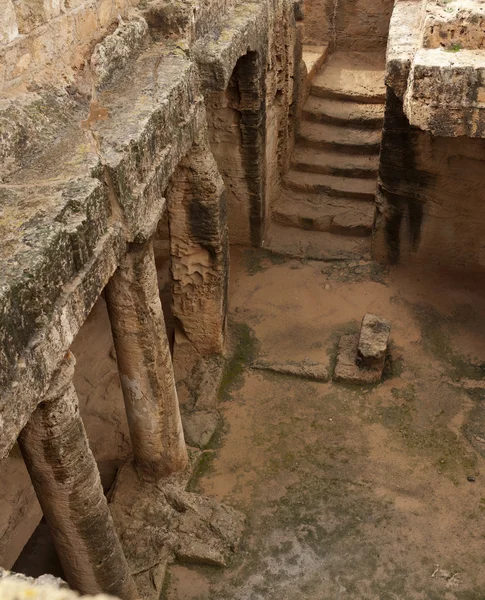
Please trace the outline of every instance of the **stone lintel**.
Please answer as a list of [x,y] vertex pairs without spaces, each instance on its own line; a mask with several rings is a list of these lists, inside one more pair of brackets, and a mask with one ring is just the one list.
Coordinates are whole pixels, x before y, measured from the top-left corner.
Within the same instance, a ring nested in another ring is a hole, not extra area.
[[54,304],[47,320],[41,324],[21,354],[13,371],[11,381],[4,386],[0,402],[0,458],[5,457],[47,389],[53,375],[100,294],[113,274],[121,257],[125,250],[125,244],[119,225],[110,228],[98,243],[89,262],[63,290]]
[[200,71],[202,88],[205,94],[226,89],[235,66],[238,59],[250,51],[266,52],[268,26],[267,5],[251,2],[246,2],[234,8],[228,13],[223,22],[218,37],[209,34],[199,39],[191,49]]
[[202,97],[199,93],[197,71],[194,63],[190,62],[182,51],[172,51],[160,45],[154,45],[144,52],[126,69],[125,76],[99,95],[98,101],[109,115],[108,119],[96,121],[91,127],[99,143],[99,152],[110,183],[112,194],[118,204],[126,225],[128,242],[144,236],[145,223],[154,219],[160,208],[160,200],[178,163],[189,150],[197,133],[205,125],[205,114]]

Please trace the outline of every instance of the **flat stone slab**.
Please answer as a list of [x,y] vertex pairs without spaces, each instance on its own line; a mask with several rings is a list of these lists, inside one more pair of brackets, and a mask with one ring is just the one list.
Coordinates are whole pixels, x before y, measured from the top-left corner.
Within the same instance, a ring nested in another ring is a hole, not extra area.
[[363,318],[357,350],[357,359],[359,363],[370,367],[375,363],[380,364],[387,353],[391,328],[390,321],[372,314],[368,313]]
[[335,370],[333,379],[337,382],[365,385],[378,383],[382,380],[382,376],[385,362],[385,355],[381,358],[380,363],[374,365],[370,367],[364,365],[360,366],[356,364],[357,351],[359,340],[359,334],[342,336],[340,340]]
[[260,370],[264,370],[285,375],[289,375],[315,381],[325,382],[329,382],[329,374],[327,366],[323,364],[315,362],[309,359],[306,359],[300,362],[293,361],[283,362],[274,362],[259,360],[252,363],[252,368]]

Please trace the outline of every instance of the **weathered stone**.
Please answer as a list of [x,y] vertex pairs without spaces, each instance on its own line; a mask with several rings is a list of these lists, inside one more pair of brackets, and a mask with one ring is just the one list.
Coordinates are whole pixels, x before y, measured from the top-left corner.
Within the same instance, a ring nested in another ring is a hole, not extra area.
[[76,592],[64,587],[57,586],[55,581],[49,576],[42,576],[36,579],[28,578],[13,572],[3,571],[0,568],[0,597],[3,600],[20,600],[29,598],[33,600],[77,600],[82,597],[88,600],[116,600],[113,596],[101,594],[93,596],[81,596]]
[[[67,583],[59,578],[49,574],[42,575],[37,578],[30,577],[23,574],[9,571],[0,567],[0,584],[7,579],[11,581],[27,584],[30,586],[49,586],[55,589],[68,588]],[[0,591],[0,597],[3,597]]]
[[376,363],[380,364],[385,357],[387,352],[391,327],[391,323],[387,320],[372,314],[366,314],[362,321],[357,353],[357,359],[360,364],[370,367]]
[[310,380],[316,381],[327,382],[329,379],[329,375],[327,366],[308,359],[306,359],[300,362],[291,361],[280,363],[262,360],[254,361],[251,366],[256,369],[269,371],[286,375],[290,375]]
[[132,245],[106,288],[107,305],[112,329],[136,466],[142,476],[150,480],[156,480],[173,472],[184,469],[187,463],[187,454],[183,433],[170,351],[159,294],[153,247],[152,243]]
[[224,367],[224,359],[219,355],[200,358],[193,368],[190,374],[184,381],[189,391],[190,397],[188,404],[190,409],[201,411],[214,411],[217,407],[217,397]]
[[7,44],[13,40],[17,36],[19,32],[16,15],[12,1],[13,0],[0,0],[0,13],[2,16],[0,23],[0,44]]
[[123,600],[136,600],[137,592],[120,545],[103,491],[98,471],[79,412],[78,399],[72,382],[74,359],[71,353],[66,359],[43,400],[22,432],[18,441],[51,534],[65,575],[70,585],[81,592],[92,593],[103,591],[115,594]]
[[97,44],[91,57],[91,67],[97,78],[96,84],[98,88],[102,88],[106,86],[113,77],[120,73],[128,61],[136,56],[143,48],[147,43],[149,39],[147,22],[142,17],[137,17],[125,22],[121,22],[115,31],[111,34],[105,37],[103,41]]
[[223,349],[227,306],[228,248],[226,195],[223,182],[209,148],[207,139],[203,138],[193,146],[191,150],[178,166],[167,192],[169,219],[171,266],[173,289],[173,312],[180,324],[183,334],[198,353],[202,355],[221,353]]
[[357,365],[357,351],[359,340],[359,334],[355,335],[345,335],[341,337],[339,344],[336,364],[333,379],[338,382],[361,385],[374,384],[381,381],[385,362],[385,355],[381,360],[379,364],[375,364],[371,367]]
[[193,412],[187,412],[182,414],[182,421],[185,437],[187,444],[200,448],[204,448],[210,441],[219,423],[220,418],[216,411],[205,411],[197,410]]
[[[244,516],[237,511],[212,499],[202,497],[184,491],[195,464],[196,456],[192,454],[191,461],[186,470],[153,484],[140,480],[131,464],[127,463],[120,472],[114,488],[110,505],[132,572],[146,581],[146,574],[158,568],[161,573],[167,561],[176,557],[183,561],[224,566],[230,557],[237,549],[244,525]],[[162,582],[157,577],[156,584],[150,574],[152,583],[145,586],[148,600],[153,600],[159,597]],[[137,489],[137,493],[133,495],[133,489]]]

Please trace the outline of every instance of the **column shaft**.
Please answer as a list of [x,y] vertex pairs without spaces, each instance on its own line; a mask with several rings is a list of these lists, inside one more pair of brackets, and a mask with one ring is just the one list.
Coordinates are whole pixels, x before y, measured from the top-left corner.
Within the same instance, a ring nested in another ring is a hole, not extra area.
[[95,459],[91,451],[79,410],[78,398],[72,382],[75,358],[70,354],[53,381],[44,401],[39,405],[19,437],[19,444],[69,585],[84,594],[108,593],[125,600],[134,600],[138,595],[127,562],[118,539],[103,490]]
[[183,469],[187,463],[187,452],[184,439],[172,363],[157,282],[157,277],[152,243],[133,244],[110,281],[106,289],[107,303],[113,334],[136,466],[140,476],[148,480],[156,480],[173,472]]

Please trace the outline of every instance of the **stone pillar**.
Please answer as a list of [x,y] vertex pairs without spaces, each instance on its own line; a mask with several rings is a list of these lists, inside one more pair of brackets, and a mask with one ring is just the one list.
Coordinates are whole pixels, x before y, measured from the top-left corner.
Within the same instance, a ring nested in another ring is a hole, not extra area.
[[67,580],[70,586],[84,594],[108,593],[124,600],[134,600],[138,595],[113,524],[95,460],[91,451],[79,410],[78,398],[72,382],[75,360],[69,352],[64,362],[54,378],[50,388],[19,437],[19,445],[50,531]]
[[223,352],[227,305],[227,290],[229,275],[226,190],[207,140],[194,144],[188,155],[181,161],[174,174],[167,192],[169,219],[171,266],[173,289],[173,313],[182,331],[198,354],[203,356]]
[[155,481],[174,472],[181,470],[186,466],[188,458],[181,421],[172,363],[160,298],[152,242],[132,244],[106,288],[107,305],[112,329],[136,466],[140,476],[146,480]]

